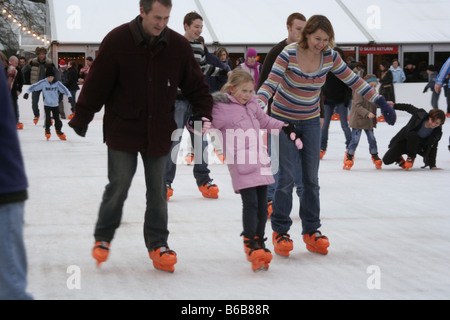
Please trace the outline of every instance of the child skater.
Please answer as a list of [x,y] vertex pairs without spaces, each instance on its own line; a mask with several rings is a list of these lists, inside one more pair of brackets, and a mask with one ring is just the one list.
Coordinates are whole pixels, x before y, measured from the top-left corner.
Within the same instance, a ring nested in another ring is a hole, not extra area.
[[213,94],[214,100],[212,128],[220,130],[225,153],[225,157],[231,177],[234,190],[241,195],[243,206],[243,224],[244,250],[247,256],[247,260],[252,263],[252,270],[255,271],[268,269],[272,256],[271,252],[265,248],[264,237],[267,215],[267,186],[275,182],[270,167],[270,160],[262,142],[260,129],[282,129],[296,145],[300,149],[304,146],[295,133],[295,127],[270,117],[262,110],[254,93],[254,79],[248,72],[236,68],[231,74],[228,81],[218,93]]
[[[377,106],[361,96],[361,95],[354,91],[349,119],[349,127],[352,128],[352,138],[347,148],[345,156],[343,169],[350,170],[354,163],[353,158],[361,137],[363,129],[368,139],[369,147],[369,151],[372,157],[372,160],[375,165],[376,169],[381,169],[382,165],[382,162],[378,155],[377,142],[374,135],[374,129],[376,126],[377,121],[376,114],[376,110]],[[378,84],[377,76],[373,75],[366,75],[363,79],[375,90]]]
[[55,74],[53,68],[48,68],[45,76],[46,78],[30,86],[27,92],[24,96],[24,99],[28,99],[29,93],[37,91],[42,91],[44,98],[44,107],[46,116],[45,129],[45,137],[49,140],[51,136],[50,130],[51,124],[51,114],[53,114],[53,118],[55,122],[55,126],[56,132],[58,136],[61,140],[66,140],[66,136],[61,130],[63,126],[59,116],[59,94],[61,93],[67,95],[70,103],[72,100],[72,96],[69,90],[59,81],[55,81]]

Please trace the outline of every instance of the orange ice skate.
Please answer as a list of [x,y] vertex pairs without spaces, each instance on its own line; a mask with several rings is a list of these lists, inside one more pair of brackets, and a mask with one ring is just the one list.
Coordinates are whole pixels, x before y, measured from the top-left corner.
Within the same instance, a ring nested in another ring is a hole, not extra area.
[[328,253],[329,242],[327,237],[322,235],[320,231],[316,231],[314,232],[309,234],[305,234],[304,233],[303,238],[304,243],[305,241],[306,247],[309,251],[317,253],[324,254],[324,255]]
[[287,257],[289,256],[289,252],[293,250],[293,242],[290,238],[289,234],[285,233],[279,233],[273,232],[272,240],[274,247],[274,251],[279,255]]
[[173,273],[175,269],[174,266],[177,262],[177,257],[175,252],[167,247],[161,247],[156,249],[149,252],[150,259],[153,261],[153,266],[157,269],[163,271],[170,272],[168,273]]
[[108,258],[109,252],[110,243],[105,241],[96,241],[94,247],[92,251],[92,255],[97,261],[97,266],[100,267],[101,263],[105,262]]

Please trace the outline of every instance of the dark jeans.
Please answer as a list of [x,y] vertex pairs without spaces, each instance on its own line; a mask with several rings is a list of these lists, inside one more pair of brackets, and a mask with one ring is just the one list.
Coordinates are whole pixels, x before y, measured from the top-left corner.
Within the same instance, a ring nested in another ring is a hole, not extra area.
[[44,106],[45,114],[46,115],[45,126],[46,130],[49,130],[51,126],[51,117],[53,114],[53,118],[55,122],[55,128],[57,132],[60,132],[62,128],[62,123],[60,119],[59,112],[59,107],[54,107]]
[[[108,148],[108,175],[109,183],[105,188],[94,235],[96,241],[104,241],[111,242],[114,236],[116,230],[120,224],[122,216],[124,203],[127,197],[129,189],[137,167],[138,156],[138,152],[128,152],[116,151]],[[146,246],[149,251],[163,246],[167,246],[167,241],[169,233],[168,228],[168,214],[165,182],[164,175],[167,158],[166,156],[156,157],[149,157],[144,153],[140,153],[144,166],[146,185],[146,195],[147,205],[145,213],[144,228],[144,238]]]
[[242,199],[243,205],[243,235],[248,238],[253,239],[256,235],[263,239],[267,220],[267,186],[259,186],[252,188],[244,189],[239,191]]
[[[176,100],[174,105],[175,109],[175,114],[174,119],[177,125],[177,129],[179,130],[180,136],[174,140],[168,157],[167,156],[166,175],[166,184],[172,184],[175,178],[177,164],[175,160],[178,154],[182,137],[182,131],[185,127],[188,119],[192,114],[191,108],[188,101],[184,100]],[[201,144],[201,151],[196,149],[194,159],[193,174],[197,184],[200,187],[212,179],[209,177],[210,171],[208,168],[207,152],[203,152],[208,148],[208,141],[202,137],[194,135],[193,133],[189,131],[190,136],[193,148],[194,147]],[[202,139],[196,144],[195,139]]]
[[39,103],[39,99],[40,97],[41,91],[36,91],[32,92],[32,107],[33,113],[35,117],[40,117]]
[[348,125],[348,120],[347,120],[350,103],[347,106],[343,103],[335,103],[333,104],[329,103],[324,105],[324,119],[323,126],[321,130],[321,150],[327,150],[329,128],[332,116],[334,111],[335,111],[339,114],[341,127],[344,133],[346,146],[347,148],[352,138],[351,130]]

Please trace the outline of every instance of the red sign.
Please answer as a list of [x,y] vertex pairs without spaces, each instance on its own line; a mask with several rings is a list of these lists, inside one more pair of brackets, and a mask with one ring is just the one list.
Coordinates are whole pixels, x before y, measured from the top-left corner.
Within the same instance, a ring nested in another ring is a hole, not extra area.
[[359,49],[359,53],[362,54],[398,54],[398,46],[360,46]]

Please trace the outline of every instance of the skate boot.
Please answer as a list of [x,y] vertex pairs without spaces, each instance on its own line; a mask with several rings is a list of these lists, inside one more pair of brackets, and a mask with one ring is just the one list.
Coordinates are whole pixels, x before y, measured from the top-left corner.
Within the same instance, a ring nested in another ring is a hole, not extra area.
[[412,168],[415,160],[415,158],[409,157],[408,157],[405,163],[403,168],[406,170],[408,170]]
[[272,201],[268,201],[268,205],[267,203],[268,207],[267,206],[268,213],[268,217],[270,220],[271,215],[273,214],[273,210]]
[[372,154],[372,160],[375,165],[376,169],[382,169],[382,161],[379,157],[378,154]]
[[23,130],[24,126],[23,123],[19,122],[17,124],[17,129],[19,130]]
[[401,168],[406,169],[405,165],[405,161],[403,157],[401,156],[396,162]]
[[194,154],[193,153],[189,153],[185,156],[185,160],[187,164],[188,165],[189,165],[193,162],[194,158]]
[[49,140],[51,136],[51,134],[50,129],[45,129],[45,136],[47,140]]
[[92,255],[97,261],[97,266],[100,267],[101,263],[105,262],[108,258],[109,252],[110,243],[105,241],[96,241],[94,247],[92,251]]
[[274,246],[274,250],[276,254],[286,257],[289,257],[289,252],[293,250],[293,242],[290,238],[289,234],[285,233],[279,233],[273,232],[272,241]]
[[150,259],[153,261],[153,266],[157,269],[163,271],[170,272],[168,273],[173,273],[175,269],[174,266],[177,262],[177,257],[175,252],[167,247],[161,247],[156,249],[149,252]]
[[36,117],[34,117],[33,121],[36,126],[38,122],[40,117],[38,116]]
[[61,140],[65,140],[63,141],[67,140],[66,136],[63,132],[59,131],[55,132],[57,133],[57,135],[60,139]]
[[174,192],[171,186],[171,184],[167,184],[166,186],[167,190],[167,200],[168,200],[173,196],[173,192]]
[[305,241],[306,247],[309,251],[326,255],[328,252],[329,242],[327,237],[322,235],[320,231],[316,231],[309,234],[305,234],[304,233],[303,238],[304,243]]
[[203,185],[199,187],[199,191],[201,192],[204,197],[208,198],[217,199],[218,197],[219,190],[217,186],[218,185],[213,184],[211,179],[208,182]]
[[244,236],[244,251],[246,254],[248,261],[252,263],[252,270],[255,272],[262,270],[267,270],[272,259],[272,255],[268,249],[266,249],[264,243],[265,239],[260,239],[258,236],[253,239],[249,239]]
[[345,153],[345,156],[343,169],[348,170],[350,170],[352,167],[354,163],[353,160],[353,155],[351,155],[347,153]]

